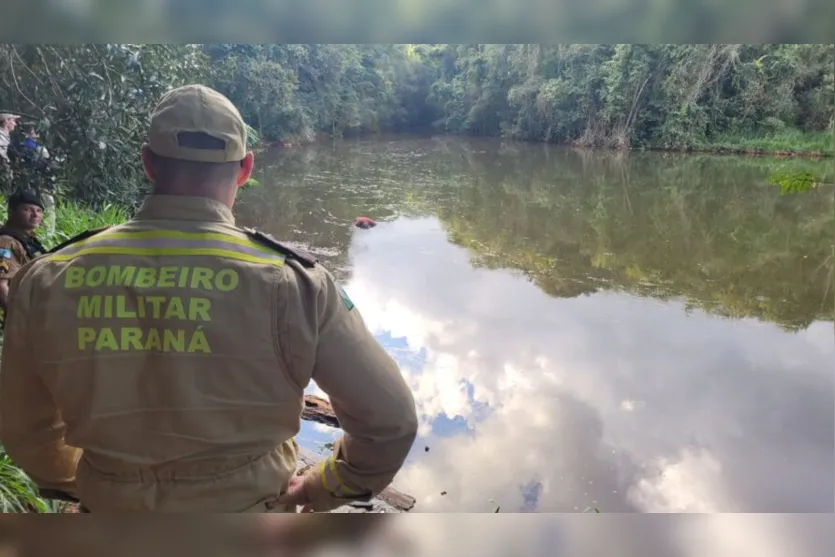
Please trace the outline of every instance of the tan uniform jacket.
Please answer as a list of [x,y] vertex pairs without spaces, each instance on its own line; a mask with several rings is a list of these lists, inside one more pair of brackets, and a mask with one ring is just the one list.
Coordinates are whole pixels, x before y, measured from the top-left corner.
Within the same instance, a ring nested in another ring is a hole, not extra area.
[[23,245],[17,239],[4,235],[0,235],[0,279],[11,280],[20,268],[27,263],[30,259]]
[[312,378],[329,396],[345,432],[330,457],[306,474],[305,485],[316,510],[329,510],[353,498],[366,499],[384,489],[397,473],[414,441],[417,425],[414,399],[396,365],[369,333],[358,311],[324,267],[303,265],[303,260],[261,243],[236,227],[230,209],[209,199],[152,195],[132,220],[28,263],[13,282],[0,375],[0,432],[8,454],[42,487],[73,492],[92,512],[134,510],[205,512],[260,511],[284,490],[296,466],[295,434],[299,431],[304,389]]
[[[7,234],[2,234],[3,230],[0,230],[0,281],[11,282],[18,270],[31,260],[24,245],[17,239]],[[5,320],[5,310],[0,303],[0,330],[4,326]]]

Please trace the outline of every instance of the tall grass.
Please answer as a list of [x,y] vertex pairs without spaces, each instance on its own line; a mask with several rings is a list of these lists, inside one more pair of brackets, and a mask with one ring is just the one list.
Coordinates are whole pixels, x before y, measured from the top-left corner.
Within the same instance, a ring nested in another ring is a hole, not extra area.
[[37,485],[21,470],[17,468],[6,453],[4,448],[0,444],[0,512],[7,513],[47,513],[58,512],[61,508],[60,504],[51,502],[39,497]]
[[813,155],[825,157],[832,157],[835,149],[835,136],[829,131],[806,132],[794,129],[784,129],[768,134],[755,136],[733,135],[724,135],[718,136],[709,141],[698,144],[697,148],[735,153],[773,154]]
[[106,205],[95,211],[73,202],[66,202],[58,205],[55,211],[55,230],[41,239],[42,243],[48,247],[55,245],[89,229],[115,225],[123,223],[131,216],[125,208],[114,205]]

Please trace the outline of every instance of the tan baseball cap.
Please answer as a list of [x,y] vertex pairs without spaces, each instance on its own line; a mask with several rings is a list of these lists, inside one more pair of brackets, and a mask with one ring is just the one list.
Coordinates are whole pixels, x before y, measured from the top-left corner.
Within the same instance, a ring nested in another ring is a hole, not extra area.
[[[245,158],[247,151],[247,133],[243,118],[238,110],[229,99],[220,93],[206,86],[195,84],[172,89],[163,96],[151,115],[149,137],[149,147],[157,155],[175,159],[202,162],[214,162],[218,163],[239,161]],[[216,145],[196,144],[193,139],[195,133],[207,134],[216,140]]]

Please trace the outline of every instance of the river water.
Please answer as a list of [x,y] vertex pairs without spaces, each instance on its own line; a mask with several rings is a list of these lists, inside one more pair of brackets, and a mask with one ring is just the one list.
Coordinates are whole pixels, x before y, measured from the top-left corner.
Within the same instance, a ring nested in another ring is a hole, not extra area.
[[[403,137],[373,140],[351,140],[261,154],[257,161],[262,187],[243,192],[236,211],[239,221],[314,251],[343,284],[373,333],[400,365],[415,394],[421,423],[420,438],[394,485],[417,498],[416,512],[586,512],[833,512],[835,427],[832,269],[835,203],[831,186],[788,196],[767,185],[768,174],[780,166],[796,164],[832,175],[832,163],[694,155],[593,153],[532,144],[506,144],[501,141]],[[339,432],[306,422],[299,439],[303,446],[320,449]],[[378,219],[378,227],[361,231],[350,224],[357,215]]]

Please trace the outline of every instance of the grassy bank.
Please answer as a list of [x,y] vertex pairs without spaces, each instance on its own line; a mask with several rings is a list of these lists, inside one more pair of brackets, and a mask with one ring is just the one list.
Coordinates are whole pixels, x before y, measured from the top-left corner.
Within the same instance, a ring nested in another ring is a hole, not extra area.
[[[118,224],[125,221],[129,216],[127,211],[115,206],[105,206],[97,211],[72,202],[64,202],[55,207],[54,222],[50,223],[50,217],[46,215],[44,225],[38,235],[45,247],[50,248],[90,228]],[[16,467],[0,443],[0,511],[5,513],[28,512],[44,513],[61,512],[65,509],[65,505],[59,502],[48,501],[38,497],[37,487],[20,469]],[[0,195],[0,219],[5,222],[7,215],[5,198]],[[0,335],[0,345],[2,345],[2,335]]]
[[[663,144],[651,143],[645,146],[628,148],[624,146],[592,143],[588,144],[584,141],[544,142],[553,145],[564,146],[593,151],[642,150],[675,153],[699,153],[723,155],[760,156],[783,158],[827,159],[835,157],[835,135],[831,132],[804,132],[797,130],[786,130],[776,133],[752,136],[724,134],[709,140],[702,140],[679,144]],[[481,135],[467,132],[447,132],[441,134],[404,132],[391,134],[374,132],[358,133],[351,137],[367,138],[428,137],[454,137],[494,139],[510,142],[540,144],[544,141],[539,138],[513,138]],[[262,143],[263,147],[271,149],[333,143],[334,137],[321,132],[311,139],[289,143],[280,141]]]
[[805,157],[832,157],[835,150],[835,137],[832,132],[803,132],[798,130],[788,129],[768,134],[753,136],[731,135],[721,135],[709,141],[699,142],[683,150],[746,155],[800,156]]

